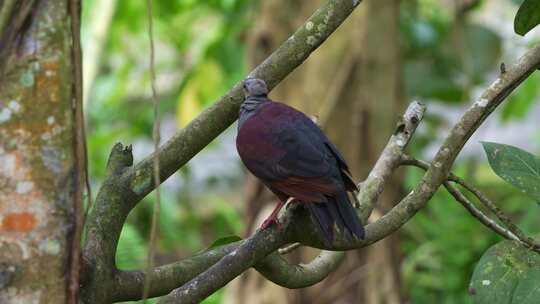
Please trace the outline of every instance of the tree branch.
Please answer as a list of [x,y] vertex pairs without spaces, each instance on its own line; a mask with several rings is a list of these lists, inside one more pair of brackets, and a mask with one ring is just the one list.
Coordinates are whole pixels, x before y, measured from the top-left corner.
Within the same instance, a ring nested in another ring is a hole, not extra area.
[[[313,285],[321,281],[339,266],[344,257],[344,252],[323,251],[308,264],[291,265],[275,252],[255,264],[254,268],[266,278],[278,285],[288,288],[301,288]],[[241,241],[207,251],[177,262],[154,268],[150,274],[150,284],[149,297],[155,297],[165,295],[187,282],[215,264],[223,257],[237,248]],[[136,270],[134,271],[118,271],[115,275],[115,284],[113,298],[113,302],[140,300],[146,275],[144,271]]]
[[[242,241],[220,247],[212,249],[183,260],[163,266],[155,267],[150,273],[149,281],[150,279],[149,297],[155,297],[164,295],[184,284],[216,263],[224,256],[235,250]],[[115,302],[142,300],[144,283],[146,279],[146,272],[141,270],[133,271],[118,271],[115,277],[115,284],[113,300]]]
[[308,264],[290,264],[277,253],[275,252],[266,257],[262,262],[255,265],[256,270],[269,280],[280,286],[293,289],[311,286],[321,281],[325,278],[339,266],[345,257],[345,252],[337,252],[324,250]]
[[364,182],[360,184],[360,191],[358,196],[359,204],[359,211],[360,217],[365,224],[383,190],[386,183],[400,163],[402,154],[423,117],[426,109],[425,105],[415,102],[410,104],[405,113],[397,125],[393,135],[392,135],[373,168]]
[[[336,250],[343,250],[363,247],[383,238],[396,230],[426,204],[440,185],[444,183],[455,158],[465,143],[483,121],[504,99],[516,87],[525,79],[540,62],[540,47],[536,47],[523,56],[519,63],[511,68],[491,85],[477,102],[470,107],[451,131],[422,180],[415,189],[387,214],[374,223],[366,226],[366,239],[351,242],[337,236],[330,248],[326,248],[311,223],[309,215],[301,208],[295,216],[295,223],[292,227],[292,240],[323,249]],[[360,195],[361,206],[365,206],[362,216],[367,217],[381,191],[384,181],[399,164],[402,150],[406,145],[422,116],[414,115],[408,115],[411,124],[398,124],[398,128],[366,181],[362,186],[363,191]],[[164,303],[180,300],[188,301],[201,299],[225,284],[239,273],[255,264],[252,260],[246,263],[238,262],[232,266],[224,258],[200,276],[196,278],[186,285],[176,290],[164,299]],[[206,284],[205,289],[200,292],[193,292],[203,279],[211,281],[210,285]],[[423,110],[409,112],[424,114]],[[226,277],[215,275],[227,273]],[[413,124],[412,133],[408,128]],[[281,244],[275,244],[277,249]],[[414,104],[417,108],[422,105]],[[231,267],[236,271],[230,272]]]
[[126,217],[130,210],[130,206],[124,203],[127,199],[123,191],[127,191],[126,186],[117,183],[120,177],[133,164],[132,147],[116,143],[110,154],[107,165],[107,174],[104,182],[99,191],[94,205],[87,221],[86,242],[83,253],[83,268],[81,280],[83,301],[87,303],[109,303],[114,286],[112,280],[116,271],[115,257],[118,240]]
[[[280,246],[287,242],[286,236],[288,231],[281,232],[275,225],[263,230],[258,230],[254,235],[243,242],[236,249],[224,256],[221,260],[193,279],[189,282],[174,290],[166,296],[160,299],[158,303],[162,304],[173,303],[193,304],[198,303],[220,288],[224,286],[229,282],[272,252],[276,251]],[[285,227],[290,227],[290,221],[287,221],[282,229],[288,229]]]

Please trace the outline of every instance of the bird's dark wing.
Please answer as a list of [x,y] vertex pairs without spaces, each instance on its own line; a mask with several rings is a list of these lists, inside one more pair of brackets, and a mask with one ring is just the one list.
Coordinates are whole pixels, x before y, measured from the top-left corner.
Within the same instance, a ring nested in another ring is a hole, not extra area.
[[[339,171],[347,191],[358,191],[356,184],[353,180],[347,164],[343,156],[331,141],[327,137],[317,124],[316,124],[304,114],[294,109],[283,104],[276,104],[288,110],[282,110],[292,112],[290,115],[293,119],[284,132],[283,137],[289,136],[297,139],[298,145],[305,148],[307,152],[298,159],[298,153],[292,153],[285,156],[283,162],[285,162],[286,166],[295,170],[302,169],[303,165],[311,166],[311,170],[315,170],[314,174],[326,174],[334,175]],[[304,177],[309,177],[310,172],[306,169]],[[313,150],[307,148],[309,144]],[[319,166],[313,166],[316,162]],[[300,161],[295,164],[296,160]],[[296,152],[296,149],[291,152]]]
[[345,184],[347,191],[359,191],[358,187],[355,182],[350,172],[347,164],[345,160],[341,154],[335,146],[335,145],[328,140],[326,143],[327,147],[331,150],[333,154],[337,159],[338,160],[341,173],[343,181],[345,182]]
[[316,124],[311,119],[301,112],[284,104],[269,101],[259,108],[254,116],[247,120],[240,129],[237,141],[237,148],[244,163],[253,174],[260,178],[275,192],[282,191],[285,195],[315,201],[325,200],[323,195],[333,194],[342,190],[357,190],[353,183],[347,175],[348,171],[345,161],[341,155]]
[[[266,126],[271,127],[272,137],[272,146],[283,153],[277,158],[273,159],[266,167],[274,178],[268,181],[271,186],[280,189],[290,196],[308,200],[324,200],[323,195],[333,194],[343,189],[338,160],[327,144],[327,139],[317,125],[304,114],[286,105],[279,103],[272,103],[260,112],[263,117],[273,117],[272,121],[266,121]],[[274,116],[275,112],[279,115]]]

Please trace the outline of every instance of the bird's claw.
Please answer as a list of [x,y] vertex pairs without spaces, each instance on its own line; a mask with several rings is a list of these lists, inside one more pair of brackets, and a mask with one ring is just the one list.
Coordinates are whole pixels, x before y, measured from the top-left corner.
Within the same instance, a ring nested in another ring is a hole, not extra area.
[[295,199],[294,197],[291,197],[285,202],[280,201],[269,217],[264,221],[260,227],[261,230],[265,229],[269,227],[273,224],[275,223],[280,231],[282,228],[282,226],[278,219],[279,210],[284,206],[288,209],[288,205],[292,203]]
[[260,227],[261,231],[262,230],[266,229],[274,224],[276,224],[279,229],[281,228],[281,225],[277,219],[278,218],[269,218],[265,220],[264,221]]

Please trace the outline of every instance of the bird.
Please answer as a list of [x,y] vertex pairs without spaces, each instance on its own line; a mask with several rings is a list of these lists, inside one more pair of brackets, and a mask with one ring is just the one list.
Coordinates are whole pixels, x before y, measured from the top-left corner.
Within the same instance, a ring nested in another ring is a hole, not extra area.
[[347,164],[343,156],[315,122],[302,112],[283,103],[274,101],[268,98],[268,88],[264,80],[256,78],[247,78],[243,83],[244,99],[240,107],[236,143],[238,153],[246,168],[277,196],[279,202],[271,214],[261,225],[262,230],[274,224],[280,225],[277,217],[280,209],[288,203],[301,204],[307,208],[313,222],[318,229],[324,242],[328,244],[333,241],[335,226],[341,231],[347,239],[364,239],[365,234],[363,225],[358,217],[349,195],[358,191],[358,187],[353,180]]

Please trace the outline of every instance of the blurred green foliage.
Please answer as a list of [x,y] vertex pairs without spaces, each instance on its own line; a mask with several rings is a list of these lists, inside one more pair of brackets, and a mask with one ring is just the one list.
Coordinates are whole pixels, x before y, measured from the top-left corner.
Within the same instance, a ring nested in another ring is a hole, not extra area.
[[435,1],[412,1],[401,10],[401,29],[403,37],[404,51],[404,72],[403,72],[407,95],[420,97],[424,99],[435,99],[447,102],[463,102],[469,100],[473,86],[483,83],[488,72],[495,70],[498,65],[498,60],[501,54],[501,42],[498,34],[481,24],[471,23],[463,16],[453,16],[448,8]]
[[540,86],[538,85],[540,82],[540,75],[537,73],[533,73],[530,77],[526,79],[520,87],[509,97],[509,101],[504,104],[501,116],[504,121],[508,121],[512,119],[517,119],[524,118],[534,104],[540,94]]
[[[173,1],[154,1],[154,18],[158,90],[163,121],[173,121],[173,128],[180,128],[247,73],[245,36],[256,11],[254,1],[242,0],[177,0]],[[498,72],[503,45],[499,34],[485,25],[469,21],[466,14],[457,16],[439,1],[433,0],[402,1],[400,21],[405,89],[407,96],[451,105],[469,102],[475,88],[482,86]],[[87,108],[90,174],[96,190],[103,179],[108,153],[115,142],[132,143],[138,157],[151,151],[152,107],[150,100],[149,49],[145,1],[119,0],[105,43],[103,55],[99,60],[99,72],[93,84]],[[500,240],[474,219],[442,189],[423,211],[404,227],[402,249],[405,257],[402,268],[404,285],[412,303],[470,303],[467,287],[474,266],[488,247]],[[177,173],[174,187],[162,187],[159,247],[156,262],[161,264],[182,258],[209,246],[214,240],[231,235],[242,235],[244,220],[235,205],[240,199],[239,181],[227,191],[216,190],[214,177],[208,177],[202,191],[195,191],[196,174],[189,163]],[[460,174],[470,177],[497,202],[504,203],[504,209],[517,219],[522,228],[530,232],[540,232],[538,207],[533,210],[527,199],[515,189],[499,180],[488,168],[486,162],[460,165],[456,168]],[[146,260],[148,236],[154,196],[150,195],[132,212],[122,233],[117,256],[118,266],[123,269],[143,268]],[[528,113],[539,94],[539,77],[536,73],[514,93],[501,112],[503,120],[521,119]],[[437,137],[442,120],[434,115],[424,119],[424,132],[416,135],[415,142],[410,148],[415,155],[420,155],[427,144]],[[407,172],[406,186],[409,190],[420,177],[420,171],[410,168]],[[207,299],[204,303],[220,303],[223,290]],[[83,27],[101,20],[90,20],[85,13]],[[85,0],[85,11],[91,10],[95,1]],[[471,11],[484,9],[481,1]],[[215,150],[215,144],[206,148]]]
[[[405,287],[413,303],[443,303],[448,304],[469,303],[467,291],[468,281],[473,266],[488,246],[499,239],[474,218],[443,189],[440,189],[436,194],[425,210],[419,213],[404,227],[405,231],[403,242],[403,249],[406,256],[402,268]],[[414,185],[414,181],[418,181],[424,172],[409,170],[407,179],[411,190]]]

